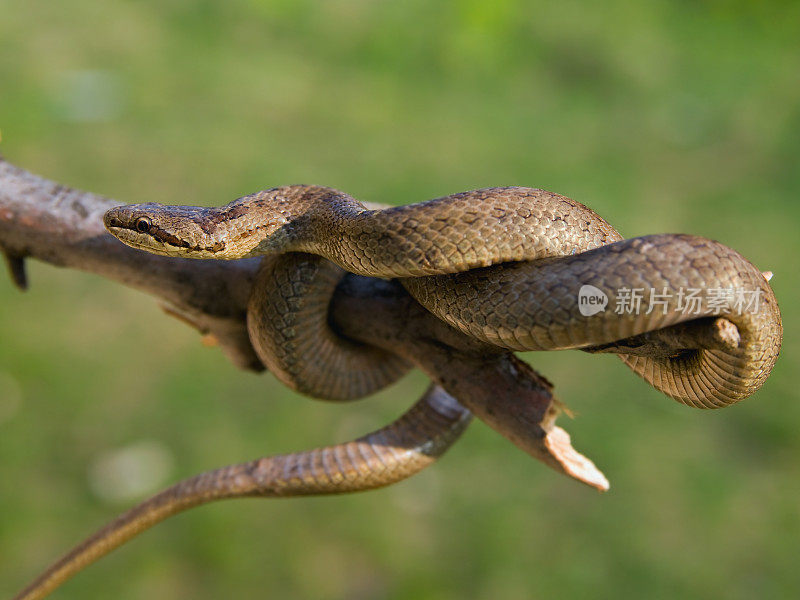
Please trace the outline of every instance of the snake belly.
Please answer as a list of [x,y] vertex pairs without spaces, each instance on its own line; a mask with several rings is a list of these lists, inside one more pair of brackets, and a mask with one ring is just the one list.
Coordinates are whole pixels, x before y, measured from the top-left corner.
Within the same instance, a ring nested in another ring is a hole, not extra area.
[[[736,402],[756,391],[768,377],[780,349],[782,334],[780,314],[773,292],[757,268],[733,250],[717,242],[693,236],[659,235],[626,240],[595,212],[574,200],[543,190],[517,187],[480,189],[401,207],[370,209],[348,195],[330,188],[311,186],[287,186],[259,192],[218,208],[179,207],[145,204],[112,209],[104,216],[107,228],[124,243],[159,254],[188,257],[229,259],[300,252],[322,256],[353,274],[400,279],[408,291],[431,312],[458,329],[481,340],[514,350],[549,350],[592,347],[712,315],[728,318],[739,330],[739,345],[727,351],[693,347],[664,358],[620,355],[625,363],[655,388],[688,405],[711,408]],[[758,309],[747,313],[728,307],[689,313],[676,299],[683,288],[747,290],[760,296]],[[658,311],[617,312],[613,309],[625,289],[643,290],[645,306],[656,292],[672,296]],[[607,296],[609,309],[587,317],[579,312],[578,295],[582,285],[591,285]],[[338,398],[377,386],[401,368],[394,364],[365,386],[327,382]],[[368,350],[358,360],[362,380],[369,369]],[[303,359],[305,377],[316,368],[312,355]],[[287,290],[287,283],[273,278],[268,284]],[[305,342],[297,346],[299,353],[315,345]],[[274,335],[263,326],[255,335]],[[311,330],[320,332],[318,319]]]

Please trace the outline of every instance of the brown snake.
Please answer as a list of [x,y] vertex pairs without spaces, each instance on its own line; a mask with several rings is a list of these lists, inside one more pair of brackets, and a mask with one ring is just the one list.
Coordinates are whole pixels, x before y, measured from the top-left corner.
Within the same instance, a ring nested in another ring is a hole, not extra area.
[[[631,353],[620,356],[627,365],[657,389],[685,404],[707,408],[721,407],[752,395],[768,377],[780,349],[783,328],[774,294],[759,270],[732,249],[705,238],[682,235],[655,235],[625,240],[604,220],[582,204],[550,192],[519,187],[476,190],[403,207],[370,209],[338,190],[311,186],[288,186],[259,192],[217,209],[143,204],[112,209],[104,216],[107,229],[126,244],[158,254],[181,257],[233,259],[265,255],[248,308],[248,329],[259,358],[286,384],[302,393],[334,401],[363,397],[391,383],[409,368],[406,361],[388,352],[352,342],[337,335],[328,322],[328,303],[344,272],[399,279],[415,299],[436,316],[472,337],[511,350],[602,349],[610,344],[630,343]],[[458,438],[471,415],[440,388],[432,387],[412,409],[392,425],[356,441],[319,450],[266,458],[205,473],[176,485],[127,512],[72,550],[18,596],[17,600],[42,598],[84,567],[138,533],[177,512],[216,499],[247,496],[286,496],[348,492],[388,485],[426,467]],[[736,329],[732,343],[700,345],[661,355],[637,351],[642,337],[710,317],[722,317]],[[704,307],[688,314],[674,292],[683,289],[747,290],[758,294],[758,310]],[[619,303],[625,290],[643,289],[643,307],[664,291],[658,310],[626,313],[606,310],[586,317],[579,308],[578,290],[590,284],[606,295],[609,307]]]
[[[263,191],[237,200],[219,209],[141,204],[112,209],[105,214],[106,228],[124,243],[157,254],[195,258],[237,259],[251,256],[308,253],[324,257],[354,274],[402,279],[403,285],[425,308],[454,327],[478,339],[510,350],[551,350],[598,347],[702,317],[720,316],[735,324],[739,342],[728,348],[689,348],[673,357],[621,355],[626,364],[661,392],[688,405],[709,408],[727,405],[753,394],[768,377],[780,349],[782,326],[778,306],[770,286],[757,268],[733,250],[717,242],[688,235],[656,235],[624,240],[614,228],[590,209],[564,196],[536,189],[514,187],[477,190],[406,206],[371,210],[344,193],[326,187],[288,186]],[[309,327],[287,326],[285,309],[275,314],[274,302],[257,301],[250,309],[250,334],[261,359],[287,384],[313,396],[340,399],[361,397],[390,382],[400,368],[392,358],[331,342],[324,317],[314,320],[309,314],[323,315],[337,278],[331,275],[314,293],[294,315]],[[674,292],[655,310],[618,314],[610,309],[588,317],[581,314],[577,295],[583,284],[597,287],[614,307],[625,289],[642,289],[644,307],[660,292]],[[679,305],[678,290],[744,290],[758,295],[759,305],[755,312],[708,306],[689,312]],[[264,340],[288,337],[294,340],[297,350],[288,366]],[[262,301],[286,288],[278,277],[261,276],[269,285],[256,286]]]

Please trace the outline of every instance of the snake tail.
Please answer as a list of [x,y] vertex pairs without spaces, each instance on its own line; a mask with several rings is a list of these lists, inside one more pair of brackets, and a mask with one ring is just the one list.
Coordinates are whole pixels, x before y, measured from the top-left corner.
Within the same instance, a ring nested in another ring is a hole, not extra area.
[[206,472],[180,482],[132,508],[83,541],[52,565],[32,583],[16,596],[13,600],[37,600],[44,598],[77,573],[132,538],[169,517],[196,506],[221,499],[247,497],[282,497],[339,494],[379,488],[405,479],[431,464],[457,440],[471,420],[471,413],[440,388],[432,385],[411,409],[390,425],[350,442],[294,453],[271,456]]

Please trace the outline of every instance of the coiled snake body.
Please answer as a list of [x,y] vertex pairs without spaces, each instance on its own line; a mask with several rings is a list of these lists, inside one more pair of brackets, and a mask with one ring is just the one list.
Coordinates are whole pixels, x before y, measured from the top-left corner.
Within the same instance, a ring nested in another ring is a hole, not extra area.
[[[306,394],[332,400],[359,398],[391,383],[409,368],[404,358],[342,338],[328,323],[328,303],[345,271],[374,277],[397,278],[417,301],[446,323],[481,341],[512,350],[550,350],[576,348],[599,351],[612,344],[632,351],[620,356],[629,367],[656,388],[685,404],[708,408],[723,406],[748,397],[764,383],[777,359],[782,337],[780,314],[772,290],[759,270],[732,249],[705,238],[682,235],[652,235],[625,241],[606,221],[578,202],[543,190],[516,187],[476,190],[403,207],[367,207],[342,192],[325,187],[289,186],[258,192],[217,209],[146,204],[114,208],[104,215],[107,229],[126,244],[158,254],[178,257],[232,259],[265,255],[248,307],[248,330],[260,360],[286,384]],[[470,414],[442,389],[432,386],[409,412],[391,425],[359,440],[313,451],[270,457],[213,471],[183,481],[129,511],[73,549],[16,597],[21,600],[41,599],[81,569],[140,532],[175,513],[218,498],[342,493],[387,485],[423,469],[454,442],[470,421]],[[725,344],[705,343],[660,354],[638,351],[650,332],[667,332],[688,322],[722,316],[735,330]],[[687,312],[679,293],[688,290],[744,290],[758,297],[757,311],[706,305]],[[605,296],[606,309],[583,315],[578,296],[585,285]],[[610,310],[634,290],[641,290],[640,310]]]
[[[512,350],[548,350],[597,347],[708,315],[725,317],[737,327],[740,340],[734,348],[689,348],[673,357],[621,355],[625,363],[657,389],[687,405],[710,408],[731,404],[751,394],[764,383],[778,355],[782,331],[775,295],[759,270],[731,248],[704,238],[682,235],[657,235],[625,240],[604,220],[581,203],[543,190],[515,187],[482,189],[406,206],[371,210],[342,192],[325,187],[289,186],[258,192],[220,208],[177,207],[146,204],[111,209],[104,218],[109,231],[126,244],[155,253],[182,257],[234,259],[252,256],[308,253],[326,258],[349,272],[376,277],[401,278],[404,286],[427,309],[451,325],[476,338]],[[361,397],[387,384],[403,370],[395,359],[348,345],[326,330],[325,318],[309,319],[309,314],[323,315],[337,277],[319,275],[329,281],[304,301],[304,309],[274,312],[285,287],[274,273],[264,274],[251,310],[250,329],[261,358],[287,383],[311,395],[336,399]],[[758,311],[702,306],[690,312],[681,303],[680,290],[743,290],[758,295]],[[584,284],[602,290],[613,307],[625,290],[641,290],[643,310],[618,313],[612,309],[588,316],[581,314],[578,294]],[[290,337],[296,345],[289,364],[277,355]],[[655,294],[663,294],[657,310],[645,311]],[[284,326],[289,313],[308,326]]]

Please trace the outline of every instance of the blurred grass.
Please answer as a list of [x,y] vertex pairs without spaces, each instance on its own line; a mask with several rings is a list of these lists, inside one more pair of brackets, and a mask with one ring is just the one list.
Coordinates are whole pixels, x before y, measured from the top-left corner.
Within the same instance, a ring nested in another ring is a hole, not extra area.
[[[435,468],[393,488],[352,497],[224,503],[191,512],[153,530],[69,583],[57,598],[283,597],[288,598],[661,598],[795,598],[800,592],[800,407],[798,403],[797,271],[800,177],[800,5],[789,2],[523,2],[209,1],[120,2],[0,0],[0,148],[11,161],[50,178],[126,201],[219,204],[259,188],[298,182],[337,186],[364,200],[406,203],[486,185],[527,185],[551,189],[590,205],[628,236],[676,230],[719,239],[776,275],[773,283],[784,314],[785,348],[773,376],[755,398],[721,412],[695,412],[672,403],[648,388],[612,358],[568,353],[529,356],[579,416],[567,425],[576,446],[596,461],[613,483],[602,497],[546,470],[479,423]],[[91,492],[88,466],[109,451],[153,439],[174,454],[173,479],[229,462],[346,439],[382,424],[405,410],[424,388],[422,376],[411,376],[373,400],[342,406],[307,401],[280,387],[271,377],[238,373],[185,326],[162,315],[151,299],[91,276],[31,264],[32,290],[24,296],[0,281],[0,586],[7,595],[60,552],[129,504],[106,501]]]

